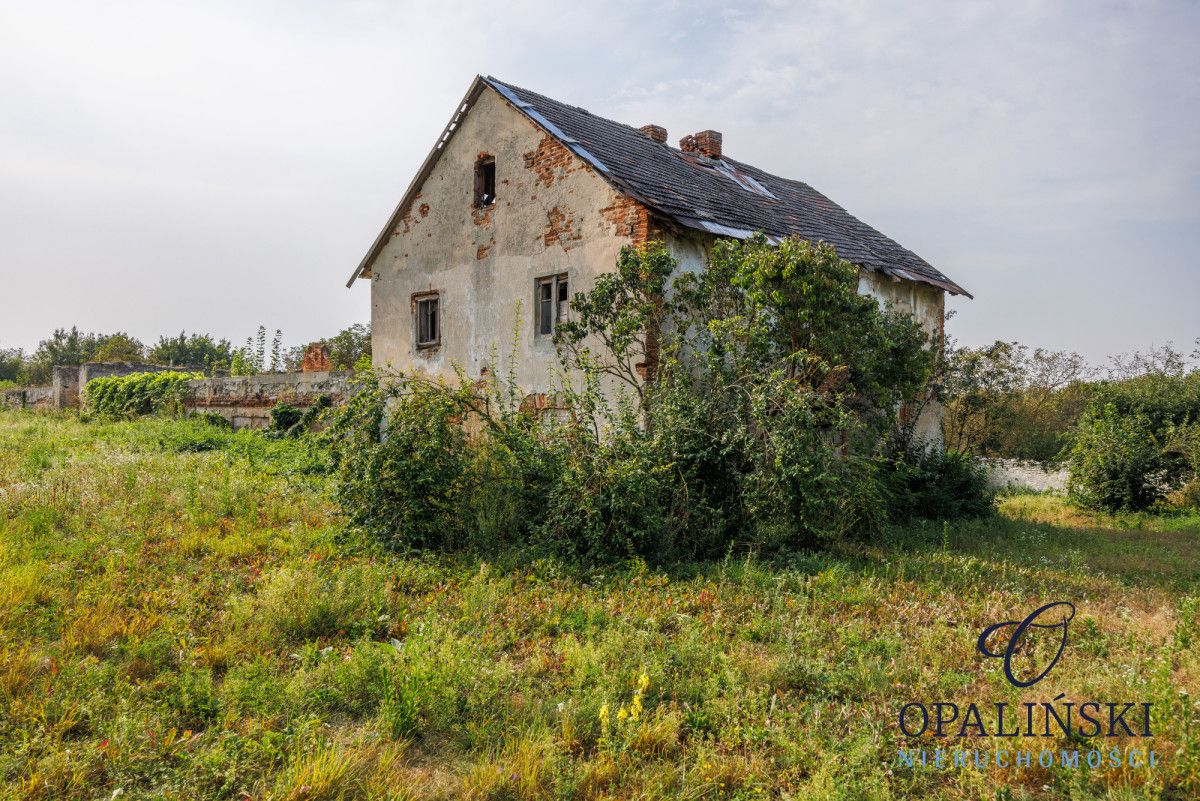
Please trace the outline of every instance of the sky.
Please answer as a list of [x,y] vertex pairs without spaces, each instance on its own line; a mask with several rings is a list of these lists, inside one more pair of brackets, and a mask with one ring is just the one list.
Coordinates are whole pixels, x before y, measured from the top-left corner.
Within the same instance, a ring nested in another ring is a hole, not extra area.
[[282,330],[289,345],[312,341],[369,318],[369,286],[343,287],[477,73],[489,74],[625,123],[663,125],[671,138],[709,128],[723,132],[725,155],[810,184],[945,272],[976,297],[951,299],[950,334],[966,346],[1002,339],[1081,353],[1091,361],[1172,341],[1189,351],[1200,324],[1200,2],[963,2],[567,3],[235,2],[111,4],[0,0],[0,347],[33,348],[56,327],[128,332],[148,343],[181,330],[209,332],[239,343],[260,326]]

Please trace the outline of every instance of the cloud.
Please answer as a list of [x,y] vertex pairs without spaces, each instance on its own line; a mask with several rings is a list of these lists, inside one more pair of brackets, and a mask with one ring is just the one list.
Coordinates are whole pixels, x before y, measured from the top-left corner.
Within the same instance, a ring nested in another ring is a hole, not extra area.
[[8,3],[0,11],[0,213],[7,222],[0,243],[0,344],[31,346],[57,325],[129,330],[146,339],[187,327],[240,339],[262,322],[298,343],[367,317],[367,291],[341,289],[476,72],[489,73],[634,124],[663,123],[673,137],[712,126],[723,131],[728,154],[807,181],[977,292],[951,327],[966,342],[1005,338],[1080,350],[1091,356],[1195,335],[1200,278],[1191,266],[1200,240],[1200,153],[1191,140],[1200,123],[1200,7],[1193,4],[889,3],[484,4],[479,3],[199,4]]

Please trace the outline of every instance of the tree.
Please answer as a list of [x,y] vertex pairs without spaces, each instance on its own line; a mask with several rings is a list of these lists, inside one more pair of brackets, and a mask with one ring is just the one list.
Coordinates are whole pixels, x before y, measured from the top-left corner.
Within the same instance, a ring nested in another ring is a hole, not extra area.
[[[923,329],[911,316],[881,308],[875,299],[858,294],[858,268],[839,258],[832,247],[792,238],[774,246],[761,235],[745,241],[724,240],[716,244],[705,272],[679,274],[674,260],[660,242],[623,250],[614,273],[598,277],[592,291],[572,298],[573,321],[559,327],[558,338],[566,374],[582,376],[583,387],[566,398],[583,435],[570,438],[580,455],[579,480],[550,492],[550,500],[567,520],[568,509],[595,509],[595,540],[617,525],[601,511],[625,508],[622,491],[606,487],[607,476],[621,477],[636,462],[643,493],[662,493],[649,506],[666,511],[657,540],[702,552],[715,552],[734,539],[752,536],[762,543],[806,544],[876,525],[885,511],[877,474],[888,461],[900,404],[924,393],[934,365],[934,352]],[[627,386],[637,414],[628,414],[619,402],[614,413],[595,389],[597,375]]]
[[369,360],[371,353],[371,328],[369,324],[354,324],[340,331],[334,336],[326,340],[333,369],[353,369],[365,355]]
[[0,350],[0,382],[10,382],[14,384],[24,383],[27,376],[26,360],[23,351],[18,348],[5,348]]
[[209,334],[194,333],[189,335],[183,331],[176,337],[160,336],[158,341],[148,354],[149,360],[162,365],[201,368],[211,373],[216,367],[228,367],[233,357],[230,340],[222,339],[218,340]]
[[997,341],[981,348],[951,347],[947,349],[939,392],[945,404],[944,430],[948,446],[983,455],[1048,462],[1060,459],[1093,388],[1090,381],[1093,371],[1078,353],[1037,348],[1033,350],[1016,342]]
[[102,335],[97,337],[97,346],[88,361],[127,362],[138,362],[144,358],[145,347],[140,341],[123,332],[117,332],[110,335]]
[[28,363],[28,376],[31,384],[48,384],[51,379],[52,369],[55,365],[78,366],[91,359],[99,345],[98,335],[89,333],[85,334],[80,332],[77,327],[73,326],[70,330],[60,328],[55,330],[48,339],[42,340]]

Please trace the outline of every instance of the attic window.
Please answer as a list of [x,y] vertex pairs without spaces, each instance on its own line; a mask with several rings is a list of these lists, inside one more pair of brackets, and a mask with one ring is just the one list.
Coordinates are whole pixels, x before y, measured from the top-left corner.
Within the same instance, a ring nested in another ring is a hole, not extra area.
[[479,207],[485,207],[494,203],[496,199],[496,183],[495,160],[492,156],[483,156],[476,162],[474,186],[474,206]]

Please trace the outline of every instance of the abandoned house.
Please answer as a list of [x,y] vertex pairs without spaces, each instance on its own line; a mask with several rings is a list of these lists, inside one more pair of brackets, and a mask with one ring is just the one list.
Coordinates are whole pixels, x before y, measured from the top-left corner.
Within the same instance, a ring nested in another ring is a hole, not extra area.
[[[781,178],[724,155],[721,132],[708,130],[684,136],[676,148],[667,143],[667,130],[655,124],[632,127],[489,77],[477,76],[387,223],[351,277],[371,279],[372,355],[376,367],[450,375],[455,364],[478,376],[496,353],[506,354],[516,345],[519,384],[528,392],[546,392],[556,360],[553,329],[569,313],[568,297],[591,288],[595,276],[613,269],[621,247],[654,239],[665,242],[684,270],[699,270],[717,237],[746,237],[760,230],[775,240],[791,235],[832,243],[840,255],[861,268],[860,290],[914,314],[931,333],[942,329],[945,293],[966,294],[962,288],[918,256],[867,225],[803,182]],[[933,435],[940,414],[918,425]]]

